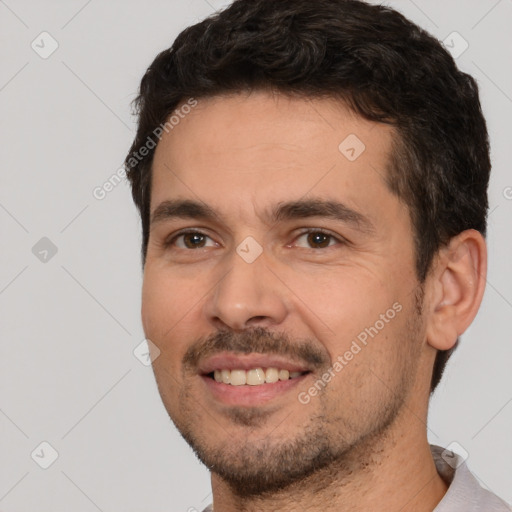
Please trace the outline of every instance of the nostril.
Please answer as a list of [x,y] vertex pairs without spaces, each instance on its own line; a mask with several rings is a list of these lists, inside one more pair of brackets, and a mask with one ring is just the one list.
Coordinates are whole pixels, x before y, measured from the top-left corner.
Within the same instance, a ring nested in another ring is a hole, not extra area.
[[247,324],[256,323],[258,323],[268,318],[269,317],[263,316],[254,316],[247,320]]

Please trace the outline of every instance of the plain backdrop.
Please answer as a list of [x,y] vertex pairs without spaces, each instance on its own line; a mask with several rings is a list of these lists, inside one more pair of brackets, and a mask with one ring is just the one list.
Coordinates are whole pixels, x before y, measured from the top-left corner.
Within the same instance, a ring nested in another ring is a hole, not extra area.
[[[211,500],[209,476],[170,422],[158,395],[151,368],[143,364],[144,338],[140,320],[140,223],[125,180],[97,200],[93,192],[118,172],[134,135],[135,123],[130,107],[142,75],[158,52],[169,47],[180,31],[228,3],[212,0],[168,1],[0,0],[0,46],[1,172],[0,205],[1,246],[0,257],[0,321],[1,335],[0,374],[0,510],[6,512],[183,511],[202,510]],[[477,79],[491,137],[493,166],[490,192],[488,288],[479,315],[464,337],[432,402],[429,423],[429,440],[444,447],[454,442],[469,454],[467,463],[482,484],[512,503],[512,348],[509,322],[512,317],[511,233],[512,195],[510,120],[512,113],[512,2],[508,0],[397,0],[388,3],[453,47],[459,66]]]

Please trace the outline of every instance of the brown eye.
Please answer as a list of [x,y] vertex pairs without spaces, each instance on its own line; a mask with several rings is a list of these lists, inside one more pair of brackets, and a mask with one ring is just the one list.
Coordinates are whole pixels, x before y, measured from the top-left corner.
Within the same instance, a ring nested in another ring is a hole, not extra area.
[[183,232],[175,236],[168,245],[173,245],[181,249],[200,249],[209,246],[216,246],[215,242],[208,236],[200,232],[192,231]]
[[205,242],[205,236],[197,233],[191,233],[183,235],[183,240],[186,247],[192,249],[200,247],[203,247]]
[[307,240],[309,245],[313,248],[323,248],[329,246],[332,237],[331,236],[321,232],[312,232],[307,234]]
[[300,247],[312,249],[323,249],[331,246],[337,243],[341,243],[341,240],[330,234],[317,229],[312,229],[303,233],[297,238],[296,245]]

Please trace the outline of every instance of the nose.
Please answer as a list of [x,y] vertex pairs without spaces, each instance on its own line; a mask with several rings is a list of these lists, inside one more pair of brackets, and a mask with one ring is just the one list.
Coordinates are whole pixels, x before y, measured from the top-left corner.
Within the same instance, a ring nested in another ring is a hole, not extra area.
[[269,268],[264,254],[260,255],[254,262],[248,263],[234,251],[222,272],[223,276],[206,299],[204,306],[204,311],[210,323],[219,329],[228,327],[234,330],[240,330],[257,327],[271,327],[281,324],[285,319],[287,314],[286,297],[286,288]]

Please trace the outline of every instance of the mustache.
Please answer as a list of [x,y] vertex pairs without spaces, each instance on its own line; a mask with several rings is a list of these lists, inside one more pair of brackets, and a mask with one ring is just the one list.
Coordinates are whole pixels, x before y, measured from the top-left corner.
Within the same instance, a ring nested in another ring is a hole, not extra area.
[[227,351],[241,354],[258,353],[285,356],[299,362],[304,363],[314,371],[330,365],[330,357],[326,350],[319,349],[309,338],[294,341],[285,333],[276,333],[260,327],[244,331],[234,331],[222,330],[198,339],[189,347],[184,355],[182,363],[185,370],[196,374],[201,361],[216,354]]

